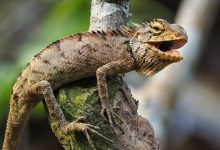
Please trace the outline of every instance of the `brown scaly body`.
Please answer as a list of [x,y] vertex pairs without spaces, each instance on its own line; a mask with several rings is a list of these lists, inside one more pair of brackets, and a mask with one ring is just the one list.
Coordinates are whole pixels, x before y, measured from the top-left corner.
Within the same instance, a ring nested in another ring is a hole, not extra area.
[[53,43],[36,55],[26,66],[17,80],[13,88],[13,92],[11,96],[10,105],[10,109],[3,146],[3,150],[15,150],[18,144],[25,124],[29,117],[31,112],[38,102],[39,103],[38,99],[44,99],[50,115],[56,121],[57,125],[63,133],[67,134],[75,130],[81,131],[85,133],[91,146],[95,149],[93,144],[88,135],[88,131],[92,132],[108,140],[106,137],[95,131],[96,127],[88,124],[78,123],[79,122],[68,123],[65,119],[62,112],[53,95],[53,91],[64,84],[77,80],[91,76],[96,76],[97,80],[98,90],[101,101],[102,109],[101,114],[104,118],[106,113],[111,126],[113,126],[114,123],[119,126],[116,119],[117,115],[109,108],[106,80],[106,76],[124,73],[135,70],[141,74],[148,76],[156,73],[171,63],[182,60],[182,58],[177,51],[171,50],[183,46],[187,41],[187,36],[185,30],[178,25],[170,24],[164,20],[160,19],[155,19],[148,24],[134,25],[131,27],[123,27],[117,30],[104,32],[102,31],[81,33],[66,37]]

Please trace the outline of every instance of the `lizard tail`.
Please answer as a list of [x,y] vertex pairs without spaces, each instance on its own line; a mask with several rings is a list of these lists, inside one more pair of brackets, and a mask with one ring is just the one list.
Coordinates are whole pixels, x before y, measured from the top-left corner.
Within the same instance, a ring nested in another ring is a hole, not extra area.
[[2,150],[16,150],[20,141],[21,136],[27,121],[30,115],[31,111],[32,110],[30,106],[25,105],[21,108],[19,108],[17,103],[18,101],[14,98],[13,97],[13,93],[10,100],[10,108],[7,123],[4,140]]

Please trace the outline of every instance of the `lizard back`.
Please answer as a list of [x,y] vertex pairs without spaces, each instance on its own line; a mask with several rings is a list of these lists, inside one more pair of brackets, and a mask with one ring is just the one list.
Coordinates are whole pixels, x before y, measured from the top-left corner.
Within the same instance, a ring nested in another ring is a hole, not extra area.
[[96,69],[101,66],[113,61],[123,58],[129,57],[130,54],[127,50],[126,52],[128,44],[126,42],[130,40],[131,37],[117,32],[110,32],[106,33],[102,32],[85,32],[87,33],[77,34],[66,37],[51,44],[44,49],[39,53],[33,57],[33,58],[26,66],[23,70],[20,76],[18,77],[13,89],[17,91],[25,89],[38,82],[43,80],[47,80],[51,85],[53,89],[55,89],[66,83],[70,82],[91,76],[95,76]]

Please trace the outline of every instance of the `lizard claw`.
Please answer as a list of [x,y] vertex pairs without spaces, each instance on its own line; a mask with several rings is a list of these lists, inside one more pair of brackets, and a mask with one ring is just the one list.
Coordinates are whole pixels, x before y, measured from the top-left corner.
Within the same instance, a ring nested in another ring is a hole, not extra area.
[[[109,111],[111,110],[106,107],[103,107],[101,111],[101,115],[104,120],[107,120],[108,117],[108,120],[110,124],[111,127],[113,127],[112,115],[112,111]],[[105,116],[107,115],[107,117]]]
[[111,143],[114,142],[100,133],[95,130],[99,130],[100,128],[96,126],[94,126],[90,124],[82,123],[73,122],[71,123],[67,124],[69,125],[64,126],[63,130],[64,134],[69,134],[75,131],[78,131],[84,133],[84,134],[86,137],[90,145],[93,150],[97,150],[96,149],[91,138],[90,137],[89,132],[93,133],[101,137]]
[[[111,127],[113,128],[113,123],[120,129],[123,134],[124,132],[122,128],[121,125],[120,123],[122,123],[123,123],[123,122],[120,116],[117,114],[111,109],[110,108],[109,106],[105,105],[103,107],[102,105],[101,115],[104,120],[106,120],[106,114],[108,119],[108,120]],[[120,122],[119,124],[119,120]]]

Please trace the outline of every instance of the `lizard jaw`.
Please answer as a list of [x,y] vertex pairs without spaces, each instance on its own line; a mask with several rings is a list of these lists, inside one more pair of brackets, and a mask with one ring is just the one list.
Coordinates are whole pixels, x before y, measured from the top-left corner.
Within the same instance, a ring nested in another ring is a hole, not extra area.
[[157,52],[160,57],[161,58],[166,60],[170,60],[176,62],[182,60],[183,58],[180,54],[176,49],[180,48],[188,41],[184,39],[179,39],[177,40],[160,41],[148,41],[147,43],[150,48],[155,51],[157,51]]

